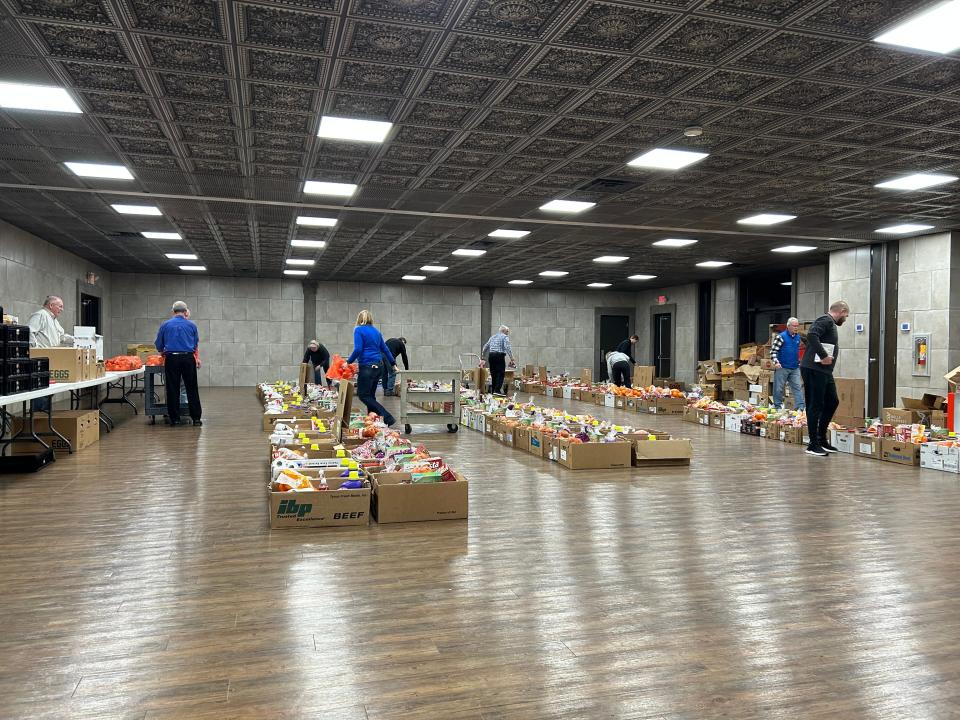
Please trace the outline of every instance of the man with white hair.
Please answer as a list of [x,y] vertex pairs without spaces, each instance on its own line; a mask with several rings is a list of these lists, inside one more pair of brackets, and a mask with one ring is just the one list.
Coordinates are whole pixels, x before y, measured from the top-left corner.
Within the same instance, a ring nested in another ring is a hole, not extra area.
[[194,425],[202,425],[201,417],[202,411],[198,390],[196,354],[199,342],[199,332],[197,327],[187,316],[189,312],[187,305],[182,301],[176,301],[172,307],[172,317],[160,326],[155,342],[158,352],[164,356],[165,378],[168,417],[171,427],[180,424],[180,401],[178,389],[182,380],[185,387],[190,414]]
[[771,346],[771,360],[775,368],[773,402],[777,408],[783,408],[784,386],[789,382],[796,410],[805,411],[805,403],[801,384],[800,361],[800,351],[801,339],[799,333],[799,320],[792,316],[787,322],[785,330],[774,336]]
[[65,332],[57,319],[64,309],[64,302],[59,296],[51,295],[46,297],[42,307],[30,316],[28,323],[30,330],[30,346],[37,348],[47,348],[73,344],[74,338]]
[[510,367],[516,366],[509,337],[510,328],[505,325],[501,325],[496,334],[490,337],[481,350],[481,357],[488,354],[488,361],[491,377],[491,393],[498,394],[503,392],[503,385],[506,369],[506,357],[510,357]]

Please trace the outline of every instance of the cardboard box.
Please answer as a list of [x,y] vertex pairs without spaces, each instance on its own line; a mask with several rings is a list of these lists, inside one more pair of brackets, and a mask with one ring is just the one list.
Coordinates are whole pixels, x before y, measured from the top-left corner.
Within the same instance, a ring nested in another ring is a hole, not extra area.
[[[85,449],[99,441],[99,410],[66,410],[53,412],[50,425],[70,442],[75,452]],[[69,452],[67,444],[57,436],[42,436],[43,441],[54,449],[58,455],[64,452]],[[36,413],[34,417],[34,430],[38,433],[45,433],[50,431],[46,414]],[[18,416],[11,416],[11,435],[16,434],[23,426],[23,419]],[[39,448],[35,443],[27,443],[30,447]],[[36,448],[31,452],[37,452]]]
[[559,439],[558,444],[558,463],[572,470],[589,469],[604,469],[625,468],[631,466],[631,443],[627,442],[597,443],[585,443],[579,444],[573,443],[568,439]]
[[865,417],[851,417],[838,415],[834,415],[832,421],[847,428],[857,429],[865,427]]
[[586,386],[590,386],[593,382],[592,373],[592,369],[588,368],[583,368],[580,374],[581,384]]
[[530,454],[540,458],[545,457],[544,438],[542,431],[538,430],[530,429],[527,434],[528,438],[528,444],[527,449]]
[[881,459],[884,461],[904,465],[914,466],[919,465],[920,451],[920,444],[907,443],[891,438],[883,438],[881,441]]
[[735,414],[731,413],[726,415],[724,419],[725,423],[724,429],[729,432],[741,432],[741,428],[743,420],[750,417],[748,414]]
[[839,405],[835,414],[842,416],[865,417],[865,383],[864,379],[840,378],[834,378],[839,401]]
[[865,433],[855,433],[854,444],[855,455],[861,457],[870,458],[879,460],[882,456],[881,439],[873,435]]
[[930,414],[929,422],[931,426],[939,428],[945,428],[947,425],[947,416],[946,412],[939,410],[933,410]]
[[449,482],[409,484],[410,473],[375,473],[371,479],[371,511],[378,524],[461,519],[468,518],[468,482],[461,474],[454,472],[457,481]]
[[614,407],[617,409],[625,409],[625,398],[622,396],[615,396],[614,403]]
[[883,408],[881,412],[881,422],[885,424],[890,424],[895,425],[919,423],[922,417],[920,411],[901,408]]
[[855,432],[846,430],[831,430],[831,443],[839,452],[849,454],[854,454],[855,444]]
[[78,382],[87,379],[87,350],[80,348],[30,348],[30,358],[45,357],[49,359],[50,377],[50,383]]
[[709,411],[709,424],[711,428],[723,430],[725,427],[725,418],[727,413],[725,413],[718,411]]
[[942,471],[944,467],[943,456],[942,450],[948,449],[934,442],[928,442],[920,445],[920,459],[919,463],[921,468]]
[[531,429],[527,426],[517,426],[513,428],[513,446],[517,449],[528,451],[529,445],[529,440]]
[[942,462],[943,464],[942,470],[949,473],[960,474],[960,447],[946,447],[941,449]]
[[649,411],[651,413],[663,415],[682,415],[687,405],[686,399],[682,398],[674,398],[657,398],[655,403]]
[[[327,527],[368,525],[369,521],[371,492],[369,486],[355,490],[332,490],[317,492],[274,492],[268,486],[268,506],[271,529],[281,529],[295,527]],[[320,483],[316,481],[313,486],[319,487]]]
[[655,366],[644,366],[636,365],[633,370],[632,383],[633,387],[637,388],[646,387],[653,385],[655,373]]
[[631,441],[631,464],[636,467],[667,466],[682,466],[689,465],[692,458],[692,442],[688,439],[661,439],[657,436],[641,435],[634,436],[623,436]]

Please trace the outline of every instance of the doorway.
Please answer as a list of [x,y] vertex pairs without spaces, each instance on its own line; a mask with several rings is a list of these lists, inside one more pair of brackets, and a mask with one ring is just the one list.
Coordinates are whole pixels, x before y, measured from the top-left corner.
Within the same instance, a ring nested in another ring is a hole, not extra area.
[[653,358],[656,378],[672,378],[673,331],[673,314],[669,312],[653,313],[652,321],[653,341]]
[[96,327],[96,334],[102,334],[101,325],[101,298],[81,292],[80,295],[80,308],[79,312],[78,325],[88,327]]
[[[597,342],[594,371],[594,377],[601,381],[608,381],[608,376],[606,362],[606,353],[616,350],[618,345],[633,334],[632,329],[635,325],[635,310],[631,308],[596,308],[595,327]],[[635,348],[634,357],[637,357]]]

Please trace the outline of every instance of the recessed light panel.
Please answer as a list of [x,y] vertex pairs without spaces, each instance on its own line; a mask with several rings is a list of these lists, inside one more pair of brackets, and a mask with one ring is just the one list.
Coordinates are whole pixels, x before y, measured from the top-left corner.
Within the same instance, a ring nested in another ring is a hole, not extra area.
[[909,20],[896,26],[889,31],[875,38],[875,42],[895,45],[940,53],[948,53],[960,48],[960,35],[957,31],[960,26],[960,0],[952,0],[921,13]]
[[340,197],[350,197],[354,194],[358,187],[356,184],[319,181],[306,181],[304,185],[304,193]]
[[172,260],[197,260],[198,256],[194,254],[186,253],[166,253],[165,257]]
[[425,265],[420,268],[421,271],[430,272],[444,272],[449,269],[447,266],[435,265]]
[[787,245],[772,249],[772,252],[781,253],[794,254],[807,252],[816,250],[816,246],[791,245]]
[[918,173],[883,182],[874,186],[878,188],[902,190],[918,190],[953,182],[959,179],[955,176],[943,174]]
[[285,261],[287,265],[296,266],[311,266],[315,265],[316,261],[312,259],[289,258]]
[[797,216],[782,214],[760,214],[742,219],[736,221],[740,224],[757,225],[771,225],[780,223],[795,219]]
[[299,239],[293,239],[290,243],[292,247],[323,249],[326,245],[326,241],[319,240]]
[[655,279],[657,277],[656,275],[642,274],[636,274],[634,275],[628,276],[628,280],[634,280],[638,281]]
[[569,274],[569,271],[544,271],[538,274],[543,277],[563,277]]
[[401,277],[403,280],[412,281],[422,281],[426,279],[426,276],[422,275],[405,275]]
[[919,224],[914,224],[907,223],[881,228],[876,230],[877,233],[892,234],[905,234],[927,230],[932,230],[934,226]]
[[597,203],[588,202],[561,200],[554,200],[540,206],[539,210],[547,212],[568,213],[577,213],[585,211],[595,206]]
[[675,248],[688,246],[696,243],[699,241],[692,239],[668,238],[653,243],[654,246],[663,247],[671,247]]
[[654,149],[628,162],[628,166],[658,169],[679,169],[697,162],[707,157],[709,153],[664,149]]
[[78,176],[83,177],[114,179],[133,180],[133,176],[127,168],[121,165],[102,164],[77,162],[64,162],[65,166]]
[[621,263],[630,259],[626,256],[615,256],[609,255],[607,256],[600,256],[593,259],[593,262],[597,263],[612,264]]
[[338,222],[336,218],[305,216],[298,216],[295,223],[299,226],[314,227],[334,227]]
[[157,232],[147,231],[140,234],[147,239],[164,240],[182,240],[182,237],[180,233],[172,232]]
[[469,257],[478,257],[484,255],[486,252],[486,250],[476,249],[465,249],[461,248],[453,251],[452,255],[458,256]]
[[351,141],[355,142],[382,143],[392,128],[392,123],[388,122],[344,118],[328,116],[323,116],[317,135],[322,138]]
[[519,286],[532,284],[534,282],[531,280],[518,279],[516,280],[512,280],[507,283],[511,285],[515,285]]
[[110,206],[117,212],[121,214],[157,216],[163,215],[157,206],[140,205],[114,204]]
[[611,286],[611,283],[595,282],[593,283],[588,283],[586,287],[595,288],[606,288]]
[[290,276],[306,276],[310,273],[306,270],[287,269],[283,271],[283,275]]
[[522,230],[498,229],[488,234],[488,237],[508,239],[520,239],[530,234],[530,231]]
[[0,107],[11,109],[20,109],[72,113],[76,114],[83,112],[69,94],[62,88],[56,87],[4,82],[0,82]]
[[711,260],[697,263],[697,267],[708,268],[716,268],[728,266],[732,264],[732,263],[728,261],[723,261]]
[[206,267],[202,265],[180,265],[178,269],[185,271],[206,271]]
[[786,281],[788,282],[782,282],[781,285],[784,286],[792,286],[794,282],[790,281]]

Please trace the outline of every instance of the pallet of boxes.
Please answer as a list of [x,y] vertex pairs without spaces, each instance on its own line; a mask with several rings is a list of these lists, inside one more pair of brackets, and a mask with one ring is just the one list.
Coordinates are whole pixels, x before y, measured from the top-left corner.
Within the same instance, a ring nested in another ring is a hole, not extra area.
[[[351,414],[353,385],[340,380],[334,413],[319,417],[318,408],[305,403],[293,392],[285,398],[296,407],[297,417],[284,418],[274,417],[271,422],[268,498],[270,528],[368,526],[371,513],[379,524],[435,520],[464,519],[468,516],[468,482],[463,476],[447,467],[441,457],[425,455],[423,449],[385,428],[376,426],[370,418]],[[282,398],[289,388],[280,391]]]

